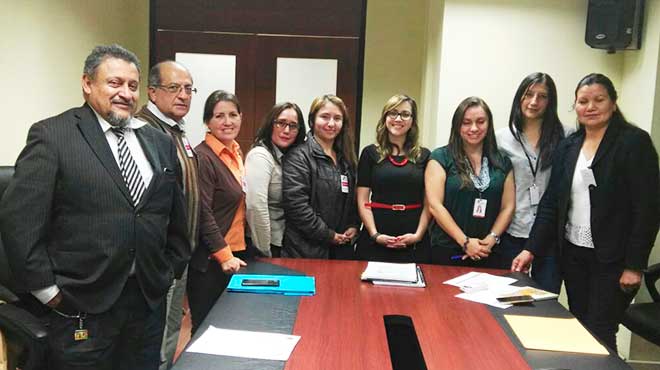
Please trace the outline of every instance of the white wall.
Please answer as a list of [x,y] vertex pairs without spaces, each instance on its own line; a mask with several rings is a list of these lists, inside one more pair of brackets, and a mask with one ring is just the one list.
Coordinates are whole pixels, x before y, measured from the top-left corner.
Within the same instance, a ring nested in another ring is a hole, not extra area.
[[[32,123],[57,114],[71,107],[80,106],[83,102],[80,84],[84,59],[96,44],[119,43],[136,53],[141,60],[144,77],[148,66],[148,0],[89,1],[85,0],[30,0],[22,1],[0,0],[0,68],[2,72],[3,93],[0,105],[4,113],[2,145],[0,145],[0,165],[12,165],[24,145],[28,129]],[[145,101],[146,92],[140,101]]]
[[584,42],[586,15],[586,1],[564,0],[445,0],[444,18],[442,34],[442,59],[440,65],[439,121],[435,140],[437,145],[445,145],[448,139],[453,112],[462,99],[471,95],[481,96],[489,105],[493,113],[496,128],[506,126],[513,96],[520,81],[529,73],[540,71],[550,74],[556,82],[558,93],[558,112],[564,124],[574,124],[575,116],[571,110],[575,86],[581,77],[591,72],[605,73],[618,86],[621,80],[623,58],[621,54],[608,55],[604,51],[591,49]]

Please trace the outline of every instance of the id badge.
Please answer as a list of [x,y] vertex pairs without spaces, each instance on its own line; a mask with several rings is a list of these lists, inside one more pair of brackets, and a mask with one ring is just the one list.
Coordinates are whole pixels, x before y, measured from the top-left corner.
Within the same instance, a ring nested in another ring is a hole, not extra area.
[[588,186],[592,185],[597,186],[596,182],[595,177],[591,168],[581,169],[581,173],[584,183]]
[[473,212],[473,217],[478,218],[484,218],[486,214],[487,199],[476,198],[474,203]]
[[536,184],[534,184],[529,188],[530,198],[530,202],[532,206],[535,206],[539,204],[540,200],[540,194],[539,189]]
[[340,175],[341,189],[342,193],[348,193],[349,191],[348,175]]
[[193,158],[194,156],[194,154],[191,146],[187,138],[188,137],[183,136],[182,139],[183,145],[187,155],[189,158]]

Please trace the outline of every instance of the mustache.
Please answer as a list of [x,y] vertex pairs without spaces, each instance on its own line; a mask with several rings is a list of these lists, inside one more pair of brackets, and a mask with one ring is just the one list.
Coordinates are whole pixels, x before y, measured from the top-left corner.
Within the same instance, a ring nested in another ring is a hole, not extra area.
[[111,102],[112,103],[126,104],[127,105],[131,107],[129,108],[134,108],[135,106],[135,102],[131,101],[133,100],[126,99],[119,97],[112,99]]

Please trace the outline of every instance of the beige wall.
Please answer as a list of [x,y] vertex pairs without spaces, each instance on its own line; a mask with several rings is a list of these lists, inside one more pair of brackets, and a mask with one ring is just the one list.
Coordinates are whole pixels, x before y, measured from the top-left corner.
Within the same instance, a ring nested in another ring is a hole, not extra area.
[[30,0],[22,1],[0,0],[0,56],[0,63],[3,73],[2,80],[5,91],[1,104],[5,113],[2,143],[0,147],[0,165],[12,165],[25,143],[27,132],[31,124],[41,119],[55,115],[71,107],[78,106],[83,102],[80,85],[83,61],[92,48],[97,44],[118,43],[135,52],[142,62],[143,74],[148,66],[148,0],[89,1],[85,0]]
[[399,93],[408,94],[419,102],[422,86],[422,78],[425,56],[426,18],[427,0],[368,0],[367,5],[367,17],[366,24],[363,99],[361,119],[360,147],[363,147],[375,141],[375,128],[385,102],[393,95]]
[[512,97],[519,83],[527,74],[540,70],[551,75],[556,83],[558,91],[558,112],[564,124],[572,124],[576,121],[571,109],[574,87],[580,78],[590,72],[600,72],[609,76],[618,87],[621,80],[623,57],[620,53],[609,55],[603,51],[589,48],[584,42],[586,11],[586,1],[564,0],[446,0],[442,37],[442,59],[440,67],[439,121],[436,139],[437,145],[444,145],[448,140],[453,112],[461,100],[470,95],[481,96],[489,105],[493,113],[496,128],[507,126]]

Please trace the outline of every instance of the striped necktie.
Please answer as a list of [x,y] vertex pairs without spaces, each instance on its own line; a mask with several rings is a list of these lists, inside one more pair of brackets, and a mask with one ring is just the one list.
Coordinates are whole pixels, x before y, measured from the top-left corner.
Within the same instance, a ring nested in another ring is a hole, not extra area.
[[118,145],[119,163],[122,175],[129,190],[134,205],[138,204],[145,190],[145,184],[138,167],[126,143],[124,135],[125,128],[111,128],[112,131],[118,139]]

